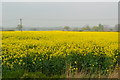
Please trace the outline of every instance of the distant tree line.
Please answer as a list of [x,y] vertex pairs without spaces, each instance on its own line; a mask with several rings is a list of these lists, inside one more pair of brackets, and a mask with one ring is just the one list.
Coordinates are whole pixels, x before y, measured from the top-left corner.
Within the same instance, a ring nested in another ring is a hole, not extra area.
[[81,28],[75,28],[71,29],[71,27],[67,26],[65,26],[63,30],[66,31],[119,31],[120,24],[118,24],[111,28],[112,27],[105,26],[101,24],[100,24],[97,26],[89,27],[91,26],[87,25]]
[[88,25],[86,25],[82,27],[72,27],[68,26],[60,27],[56,29],[56,27],[52,27],[51,29],[50,26],[48,30],[48,28],[41,29],[43,28],[35,27],[29,28],[29,27],[25,29],[24,29],[22,25],[19,24],[16,28],[3,28],[0,30],[5,31],[20,31],[24,30],[35,31],[40,31],[44,30],[42,31],[46,30],[44,31],[51,30],[56,30],[69,31],[112,31],[110,32],[115,31],[119,31],[120,30],[119,27],[120,29],[120,24],[117,24],[113,27],[109,27],[108,25],[104,25],[100,24],[96,26],[92,26],[92,27]]

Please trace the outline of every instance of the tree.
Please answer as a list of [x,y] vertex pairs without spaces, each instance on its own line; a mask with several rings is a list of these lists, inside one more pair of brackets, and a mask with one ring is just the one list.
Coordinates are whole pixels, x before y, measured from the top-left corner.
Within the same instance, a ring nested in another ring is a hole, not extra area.
[[92,29],[88,26],[90,25],[87,25],[81,29],[84,30],[90,31]]
[[112,27],[111,29],[110,27],[110,31],[113,31]]
[[98,25],[98,30],[101,31],[105,30],[104,29],[104,26],[101,24]]
[[65,26],[64,29],[68,31],[69,31],[70,27],[69,26]]
[[93,26],[92,31],[99,31],[99,30],[98,26]]
[[97,25],[99,26],[95,26],[91,29],[94,31],[103,31],[104,30],[104,26],[101,24]]

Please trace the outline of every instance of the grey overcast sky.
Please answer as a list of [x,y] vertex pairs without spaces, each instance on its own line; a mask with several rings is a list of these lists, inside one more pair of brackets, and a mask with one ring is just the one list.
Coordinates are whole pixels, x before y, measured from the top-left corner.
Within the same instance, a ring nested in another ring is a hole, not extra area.
[[22,18],[23,20],[23,25],[26,27],[53,27],[66,26],[77,27],[81,27],[88,24],[88,25],[92,26],[97,25],[100,23],[105,25],[116,26],[114,25],[118,23],[118,3],[116,2],[3,2],[2,7],[2,26],[5,27],[16,27],[19,23],[19,19]]

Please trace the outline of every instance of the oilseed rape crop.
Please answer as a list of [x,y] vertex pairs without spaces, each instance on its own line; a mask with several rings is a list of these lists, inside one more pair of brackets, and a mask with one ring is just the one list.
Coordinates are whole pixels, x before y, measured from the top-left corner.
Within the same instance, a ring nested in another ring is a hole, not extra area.
[[118,57],[118,32],[82,32],[62,31],[21,31],[23,32],[17,31],[2,31],[2,63],[3,75],[4,75],[9,71],[14,71],[19,69],[25,70],[29,72],[40,72],[48,76],[65,74],[68,72],[72,73],[76,72],[80,72],[83,71],[87,73],[97,73],[106,74],[114,70],[117,65]]

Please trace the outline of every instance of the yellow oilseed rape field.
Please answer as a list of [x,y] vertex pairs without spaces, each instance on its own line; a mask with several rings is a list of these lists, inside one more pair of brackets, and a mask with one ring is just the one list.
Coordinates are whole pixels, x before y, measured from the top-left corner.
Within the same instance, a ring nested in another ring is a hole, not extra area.
[[13,75],[13,77],[20,77],[18,78],[25,76],[25,73],[30,72],[41,72],[38,74],[40,74],[44,77],[50,77],[56,75],[61,75],[66,74],[64,75],[69,76],[68,74],[74,75],[76,73],[83,72],[87,74],[99,74],[106,75],[110,73],[117,67],[118,55],[118,32],[82,32],[62,31],[21,31],[23,32],[17,31],[2,31],[2,63],[3,77],[9,77],[9,75]]

